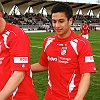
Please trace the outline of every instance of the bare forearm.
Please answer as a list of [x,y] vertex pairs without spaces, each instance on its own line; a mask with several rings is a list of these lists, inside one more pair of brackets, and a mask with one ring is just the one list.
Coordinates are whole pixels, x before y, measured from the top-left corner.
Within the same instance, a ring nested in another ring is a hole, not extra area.
[[73,99],[76,100],[83,100],[83,99],[85,95],[88,90],[90,83],[90,73],[85,73],[82,77],[81,81],[80,82],[77,94],[75,98]]
[[32,72],[39,72],[47,70],[48,68],[39,64],[40,63],[34,63],[36,64],[32,64],[31,67]]
[[6,100],[6,98],[10,96],[16,89],[21,82],[23,81],[24,77],[24,72],[19,71],[21,72],[17,71],[15,71],[8,81],[5,86],[0,93],[0,100]]

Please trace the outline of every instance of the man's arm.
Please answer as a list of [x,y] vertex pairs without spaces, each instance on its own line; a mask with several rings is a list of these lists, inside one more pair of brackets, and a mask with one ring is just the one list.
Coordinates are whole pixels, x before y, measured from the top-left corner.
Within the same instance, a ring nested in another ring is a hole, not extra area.
[[38,63],[34,63],[36,64],[32,64],[31,67],[32,72],[40,72],[44,71],[48,69],[48,67],[43,66]]
[[[0,90],[0,100],[6,100],[7,98],[8,97],[12,94],[23,80],[25,75],[25,72],[23,71],[15,71],[10,78],[3,89],[2,90],[1,92]],[[6,74],[6,73],[5,72],[5,74]]]
[[83,100],[83,99],[85,95],[88,90],[90,83],[90,78],[91,74],[89,73],[84,73],[82,76],[79,86],[77,94],[75,98],[73,99],[76,100]]

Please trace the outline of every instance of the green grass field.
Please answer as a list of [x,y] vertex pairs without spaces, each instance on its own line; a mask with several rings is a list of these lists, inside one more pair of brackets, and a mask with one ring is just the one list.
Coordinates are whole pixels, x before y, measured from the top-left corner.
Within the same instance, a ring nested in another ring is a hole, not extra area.
[[[93,74],[92,74],[91,78],[91,82],[90,87],[86,95],[86,100],[100,100],[100,31],[93,31],[95,32],[91,32],[90,35],[89,40],[92,47],[93,52],[96,65],[97,71],[97,73]],[[31,63],[35,63],[39,61],[39,58],[41,53],[42,45],[44,38],[50,35],[54,34],[55,33],[51,33],[47,32],[49,33],[28,33],[29,38],[30,36],[31,48]],[[39,100],[43,100],[47,86],[47,71],[44,72],[34,73],[33,74],[33,78],[36,91],[38,95]]]

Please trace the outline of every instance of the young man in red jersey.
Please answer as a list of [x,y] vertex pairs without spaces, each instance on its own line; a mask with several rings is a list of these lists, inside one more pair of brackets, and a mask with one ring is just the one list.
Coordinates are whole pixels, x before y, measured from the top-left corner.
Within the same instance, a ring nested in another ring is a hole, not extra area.
[[87,92],[89,87],[91,74],[92,73],[96,72],[92,51],[91,47],[88,41],[75,33],[71,29],[71,25],[73,21],[73,13],[72,8],[68,5],[64,3],[59,3],[53,7],[51,11],[52,19],[52,24],[56,34],[52,36],[49,36],[44,40],[43,45],[42,53],[39,62],[31,65],[31,68],[33,72],[37,72],[41,71],[48,70],[48,87],[45,95],[44,100],[84,100],[85,95]]
[[30,62],[30,41],[26,33],[18,27],[5,21],[3,17],[4,13],[4,9],[1,3],[0,4],[0,100],[38,100],[37,97],[32,81],[32,76]]
[[84,23],[80,29],[81,35],[83,38],[88,39],[89,37],[90,29],[86,21],[84,21]]

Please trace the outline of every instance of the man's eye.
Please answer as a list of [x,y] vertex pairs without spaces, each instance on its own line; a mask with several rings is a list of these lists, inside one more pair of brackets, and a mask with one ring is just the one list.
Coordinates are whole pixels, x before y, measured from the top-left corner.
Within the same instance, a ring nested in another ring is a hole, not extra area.
[[61,23],[65,22],[61,20],[60,23]]
[[52,21],[52,23],[56,23],[56,21]]

